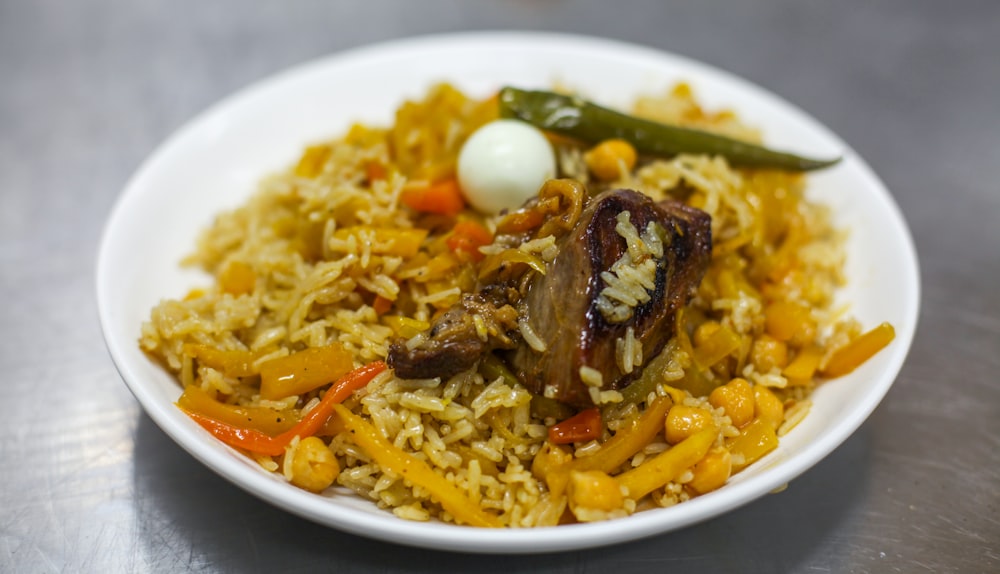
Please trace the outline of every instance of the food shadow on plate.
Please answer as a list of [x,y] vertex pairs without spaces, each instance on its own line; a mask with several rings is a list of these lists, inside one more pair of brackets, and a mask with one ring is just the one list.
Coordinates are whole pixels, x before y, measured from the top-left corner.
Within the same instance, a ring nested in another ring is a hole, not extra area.
[[464,554],[391,545],[318,525],[274,507],[238,489],[195,460],[166,436],[143,412],[136,425],[134,472],[135,521],[140,543],[138,562],[161,571],[208,569],[239,572],[340,570],[394,572],[474,571],[479,572],[603,572],[613,567],[617,574],[669,566],[671,574],[744,571],[748,563],[763,571],[789,571],[809,561],[811,553],[822,551],[827,560],[836,555],[848,556],[831,545],[829,534],[865,504],[871,456],[871,423],[864,425],[838,449],[779,493],[769,495],[744,507],[692,527],[628,543],[572,552],[520,556]]

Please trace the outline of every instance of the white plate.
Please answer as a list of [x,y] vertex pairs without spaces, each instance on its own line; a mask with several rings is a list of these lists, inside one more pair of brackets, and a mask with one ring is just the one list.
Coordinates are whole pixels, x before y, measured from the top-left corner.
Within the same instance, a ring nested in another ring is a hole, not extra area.
[[[593,547],[634,539],[687,526],[738,507],[790,481],[835,449],[867,418],[893,383],[909,348],[917,321],[919,290],[916,256],[906,224],[888,191],[861,158],[834,134],[791,104],[758,87],[722,71],[667,53],[602,39],[537,33],[474,33],[405,40],[352,51],[300,66],[250,87],[208,109],[168,139],[138,170],[117,202],[105,229],[97,267],[97,291],[102,327],[111,354],[123,378],[151,418],[184,449],[219,474],[262,499],[311,520],[357,534],[415,546],[474,552],[523,553]],[[211,437],[172,405],[181,392],[177,382],[142,353],[137,344],[141,324],[159,299],[178,296],[208,280],[197,272],[182,270],[177,262],[194,248],[195,235],[220,211],[238,205],[253,191],[259,178],[292,162],[307,143],[341,134],[354,121],[389,124],[395,107],[405,98],[419,98],[432,83],[446,80],[475,95],[487,95],[505,83],[527,87],[570,86],[607,105],[624,105],[642,93],[660,92],[679,80],[689,81],[706,105],[734,107],[745,121],[763,129],[769,145],[819,157],[845,156],[838,166],[811,176],[810,195],[834,208],[838,222],[850,230],[848,271],[849,285],[841,295],[866,327],[890,320],[898,336],[891,346],[853,373],[819,388],[811,414],[765,459],[740,474],[720,490],[671,508],[644,512],[613,522],[530,529],[491,530],[402,520],[351,494],[321,497],[285,484]]]

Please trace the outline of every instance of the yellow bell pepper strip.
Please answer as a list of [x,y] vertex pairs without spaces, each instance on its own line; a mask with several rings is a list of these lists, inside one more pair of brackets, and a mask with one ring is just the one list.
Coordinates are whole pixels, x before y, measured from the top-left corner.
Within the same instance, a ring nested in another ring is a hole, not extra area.
[[573,459],[569,462],[551,469],[545,476],[546,482],[554,495],[562,494],[568,481],[570,471],[580,471],[599,470],[609,474],[651,442],[663,428],[666,415],[673,403],[669,397],[659,397],[638,417],[628,426],[619,430],[616,434],[602,444],[600,448],[591,455]]
[[353,226],[335,230],[333,238],[344,242],[353,236],[358,241],[371,241],[371,252],[375,254],[388,255],[394,255],[404,257],[412,257],[417,254],[423,241],[429,233],[428,229],[410,228],[399,229],[385,228],[377,228],[369,226]]
[[219,439],[231,446],[265,455],[276,456],[283,454],[287,445],[297,436],[302,438],[316,434],[326,424],[332,413],[334,406],[343,401],[355,391],[365,386],[376,376],[387,368],[385,362],[377,361],[352,371],[335,382],[315,407],[311,410],[292,428],[278,435],[273,437],[257,430],[233,426],[187,410],[181,407],[192,419]]
[[823,350],[819,347],[815,345],[808,345],[800,351],[788,365],[783,369],[782,374],[787,378],[789,386],[802,386],[807,385],[811,382],[820,363],[823,357]]
[[265,407],[253,407],[225,404],[215,399],[207,392],[196,386],[188,386],[177,401],[178,406],[187,412],[201,415],[236,427],[256,430],[272,436],[288,430],[298,423],[301,417],[294,409],[278,410]]
[[891,342],[896,335],[893,326],[887,322],[883,322],[882,324],[859,336],[842,348],[834,352],[825,366],[822,370],[823,374],[830,377],[838,377],[849,373],[873,356]]
[[733,455],[743,455],[735,457],[731,470],[735,474],[778,447],[778,440],[775,429],[769,421],[763,418],[757,418],[740,431],[740,435],[727,440],[727,447]]
[[765,308],[765,331],[777,340],[789,341],[798,334],[814,330],[815,326],[808,307],[799,303],[788,301],[775,301],[768,304]]
[[738,334],[728,327],[724,326],[720,326],[711,334],[703,344],[699,345],[694,348],[694,359],[700,367],[708,369],[740,348],[741,340]]
[[331,155],[333,149],[328,145],[316,145],[307,147],[294,169],[294,174],[298,177],[308,178],[312,179],[321,173],[324,165]]
[[651,406],[630,425],[621,429],[612,437],[602,444],[600,449],[591,455],[576,459],[570,463],[574,470],[600,470],[610,473],[650,443],[663,428],[666,415],[674,402],[668,397],[658,397]]
[[411,483],[426,489],[437,502],[458,521],[474,526],[487,527],[502,527],[500,520],[495,516],[486,512],[453,484],[434,472],[425,462],[397,448],[377,431],[375,427],[371,425],[342,405],[333,405],[333,412],[344,424],[353,441],[372,457],[384,471],[395,473]]
[[327,346],[310,348],[285,356],[263,362],[260,366],[261,383],[260,390],[261,398],[268,400],[277,400],[290,396],[303,394],[336,380],[353,368],[353,357],[339,342]]
[[719,430],[713,427],[700,431],[637,467],[617,477],[618,483],[626,488],[630,498],[638,500],[673,480],[704,458],[715,441]]
[[247,377],[256,375],[260,372],[253,364],[257,357],[249,350],[221,350],[207,345],[188,343],[183,346],[184,355],[190,356],[204,365],[219,371],[229,377]]

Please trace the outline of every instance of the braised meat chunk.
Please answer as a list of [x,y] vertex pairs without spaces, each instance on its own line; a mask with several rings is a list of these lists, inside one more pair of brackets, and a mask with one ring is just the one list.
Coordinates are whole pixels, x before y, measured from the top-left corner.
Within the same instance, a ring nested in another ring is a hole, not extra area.
[[706,213],[674,201],[656,203],[642,193],[629,190],[610,190],[591,199],[573,231],[561,240],[559,253],[545,275],[536,275],[525,297],[522,319],[543,344],[543,349],[522,344],[508,354],[507,361],[516,376],[530,391],[581,407],[590,406],[602,391],[622,389],[640,374],[642,358],[653,358],[674,334],[674,314],[691,298],[708,266],[711,252],[711,219]]
[[512,349],[519,340],[516,333],[518,314],[515,308],[508,303],[506,290],[497,285],[481,290],[477,293],[464,295],[461,301],[435,320],[427,332],[417,336],[414,340],[397,340],[390,347],[387,361],[399,377],[407,379],[447,378],[473,367],[483,354],[494,349]]
[[571,227],[557,241],[558,253],[542,273],[530,270],[523,280],[483,285],[437,319],[429,331],[413,339],[396,341],[389,349],[388,362],[402,378],[446,378],[473,367],[486,353],[496,351],[520,382],[532,392],[581,408],[601,401],[602,392],[622,389],[639,376],[643,360],[654,357],[674,334],[675,312],[689,301],[707,268],[711,253],[711,219],[706,213],[674,201],[655,202],[643,193],[620,189],[607,191],[591,198]]

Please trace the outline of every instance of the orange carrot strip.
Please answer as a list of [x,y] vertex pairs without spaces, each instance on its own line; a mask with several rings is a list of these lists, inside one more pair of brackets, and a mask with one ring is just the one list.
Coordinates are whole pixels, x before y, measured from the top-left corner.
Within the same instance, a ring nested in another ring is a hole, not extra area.
[[461,212],[465,207],[465,201],[457,181],[453,177],[445,180],[421,187],[415,186],[404,188],[400,198],[403,203],[416,211],[454,216]]
[[394,303],[393,301],[378,294],[373,301],[372,306],[377,315],[381,316],[387,312],[391,309]]
[[475,261],[481,261],[485,256],[478,249],[483,246],[488,245],[494,240],[492,234],[481,225],[473,221],[459,221],[446,241],[449,248],[458,255],[468,257]]

